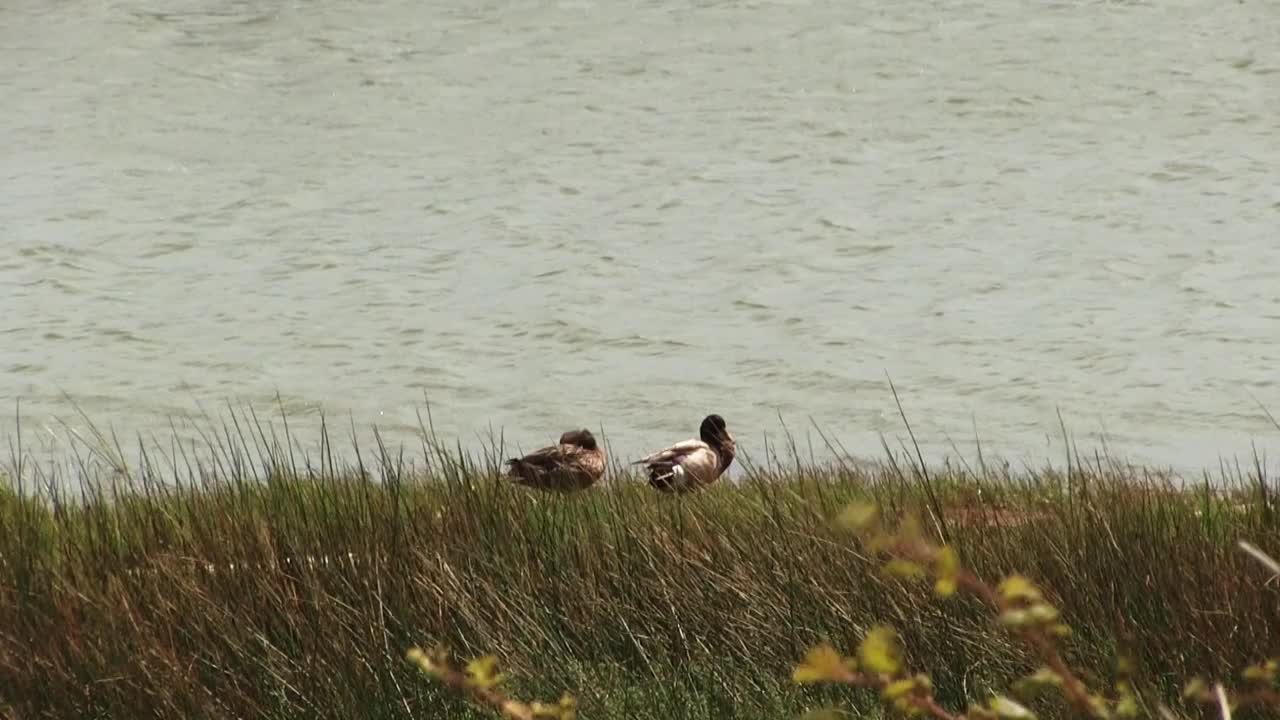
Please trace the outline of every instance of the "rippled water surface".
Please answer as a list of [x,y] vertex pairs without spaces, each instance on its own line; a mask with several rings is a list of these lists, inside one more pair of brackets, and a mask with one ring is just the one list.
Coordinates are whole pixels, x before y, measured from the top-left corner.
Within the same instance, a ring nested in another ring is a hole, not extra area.
[[[55,435],[82,423],[64,393],[93,419],[124,433],[168,433],[168,417],[231,404],[316,410],[408,435],[426,395],[440,431],[469,443],[491,426],[528,450],[573,425],[601,426],[624,456],[691,435],[706,411],[723,413],[750,453],[786,424],[803,435],[813,421],[857,453],[878,453],[880,432],[902,435],[886,376],[891,376],[929,453],[972,452],[975,426],[985,451],[1034,460],[1061,456],[1058,409],[1084,446],[1105,438],[1128,456],[1192,468],[1280,440],[1253,398],[1280,413],[1280,12],[1272,2],[1201,0],[1147,2],[527,1],[10,0],[0,11],[0,398],[21,398],[26,437]],[[12,399],[0,430],[12,435]]]

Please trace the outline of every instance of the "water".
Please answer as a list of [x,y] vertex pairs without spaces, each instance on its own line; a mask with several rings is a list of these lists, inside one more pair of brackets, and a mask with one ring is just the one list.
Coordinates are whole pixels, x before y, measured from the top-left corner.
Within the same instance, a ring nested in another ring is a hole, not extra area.
[[606,2],[154,0],[10,0],[0,12],[0,288],[0,401],[21,399],[25,437],[50,439],[84,425],[70,403],[119,432],[168,434],[168,418],[226,404],[326,413],[408,438],[426,396],[440,431],[470,444],[491,426],[527,450],[574,426],[603,427],[618,453],[633,455],[691,435],[706,412],[723,413],[748,452],[761,453],[763,434],[821,426],[856,453],[879,454],[879,433],[904,438],[887,379],[892,376],[927,454],[972,453],[975,428],[987,452],[1034,461],[1062,457],[1058,411],[1086,450],[1104,440],[1126,456],[1191,470],[1280,440],[1254,399],[1280,413],[1275,364],[1280,355],[1280,11],[1264,1],[1059,2]]

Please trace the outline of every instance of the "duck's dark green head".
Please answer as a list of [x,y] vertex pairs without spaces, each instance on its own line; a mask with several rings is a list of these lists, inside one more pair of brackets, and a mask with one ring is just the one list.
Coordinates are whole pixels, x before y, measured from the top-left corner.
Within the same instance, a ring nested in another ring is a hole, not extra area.
[[719,414],[709,414],[702,422],[700,428],[700,438],[705,442],[713,446],[719,446],[726,440],[731,439],[731,435],[727,432],[727,426],[725,420]]

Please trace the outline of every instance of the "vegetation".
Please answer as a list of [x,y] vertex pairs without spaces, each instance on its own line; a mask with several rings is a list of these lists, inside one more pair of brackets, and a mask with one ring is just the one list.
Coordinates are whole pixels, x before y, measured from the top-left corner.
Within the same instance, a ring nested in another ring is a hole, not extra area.
[[[546,699],[506,708],[533,717],[632,718],[781,718],[835,705],[861,712],[881,707],[881,697],[792,672],[834,654],[844,668],[861,673],[837,648],[892,648],[895,672],[876,675],[889,682],[928,675],[928,697],[940,707],[962,709],[1004,691],[1046,664],[1040,649],[993,619],[993,605],[968,579],[1020,575],[1073,631],[1053,646],[1084,687],[1114,689],[1122,680],[1148,708],[1157,699],[1188,718],[1200,711],[1182,693],[1187,678],[1239,680],[1245,668],[1266,675],[1265,660],[1280,651],[1280,580],[1237,545],[1243,539],[1275,558],[1280,545],[1275,490],[1260,463],[1184,487],[1168,475],[1099,458],[1072,461],[1067,471],[951,466],[928,468],[894,455],[878,466],[819,465],[769,453],[738,483],[723,483],[689,497],[662,496],[616,466],[601,487],[575,495],[542,494],[499,479],[497,448],[474,456],[447,449],[427,432],[412,460],[397,449],[352,447],[350,464],[336,461],[327,432],[310,458],[266,423],[237,417],[201,448],[140,446],[131,459],[105,438],[73,452],[71,465],[35,465],[18,445],[0,489],[0,717],[490,717],[513,697]],[[886,528],[918,514],[927,551],[954,553],[954,588],[938,585],[936,554],[886,566],[873,535],[855,538],[833,521],[852,504],[873,504]],[[1069,695],[1049,693],[1024,702],[1044,717],[1077,717]],[[490,697],[475,706],[445,684],[424,681],[421,669]],[[458,672],[445,648],[476,661]],[[922,685],[898,686],[899,696],[923,697]],[[498,693],[493,654],[502,659],[505,678]]]
[[[953,546],[931,542],[911,515],[901,527],[885,527],[883,517],[873,505],[852,506],[839,519],[857,534],[868,551],[890,557],[884,569],[894,576],[934,579],[934,593],[945,598],[966,590],[991,607],[999,623],[1025,643],[1045,664],[1013,685],[1014,694],[1033,699],[1041,690],[1055,690],[1076,715],[1104,720],[1173,714],[1157,693],[1141,694],[1135,688],[1132,659],[1125,654],[1117,659],[1112,692],[1094,690],[1065,659],[1060,648],[1060,639],[1071,636],[1071,627],[1035,584],[1022,574],[1010,574],[995,588],[964,568]],[[857,658],[845,658],[827,642],[811,649],[792,675],[798,683],[825,682],[877,688],[885,704],[906,716],[929,716],[942,720],[1035,718],[1035,714],[1026,706],[1001,693],[993,693],[986,704],[971,703],[963,714],[950,711],[936,701],[930,676],[908,671],[896,632],[887,626],[874,627],[859,644]],[[1280,713],[1280,660],[1271,658],[1245,668],[1243,679],[1250,687],[1243,693],[1229,694],[1219,682],[1210,693],[1203,678],[1195,678],[1184,687],[1183,698],[1216,704],[1222,718],[1229,720],[1236,709],[1259,707]],[[1262,562],[1272,572],[1280,574],[1280,565],[1249,543],[1241,541],[1241,548]]]

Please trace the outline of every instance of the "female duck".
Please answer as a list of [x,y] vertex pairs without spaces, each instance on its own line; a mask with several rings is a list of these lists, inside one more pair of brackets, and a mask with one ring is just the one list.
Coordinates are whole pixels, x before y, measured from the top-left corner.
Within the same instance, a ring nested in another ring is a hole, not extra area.
[[736,445],[734,438],[727,430],[725,420],[717,414],[710,414],[702,422],[700,428],[700,439],[692,439],[680,442],[633,463],[646,465],[650,484],[660,491],[680,493],[705,487],[714,481],[727,470],[735,457]]
[[565,432],[560,438],[558,444],[536,450],[520,458],[508,459],[508,477],[517,484],[544,490],[568,492],[586,489],[594,484],[602,477],[606,462],[605,453],[598,446],[592,433],[585,429]]

